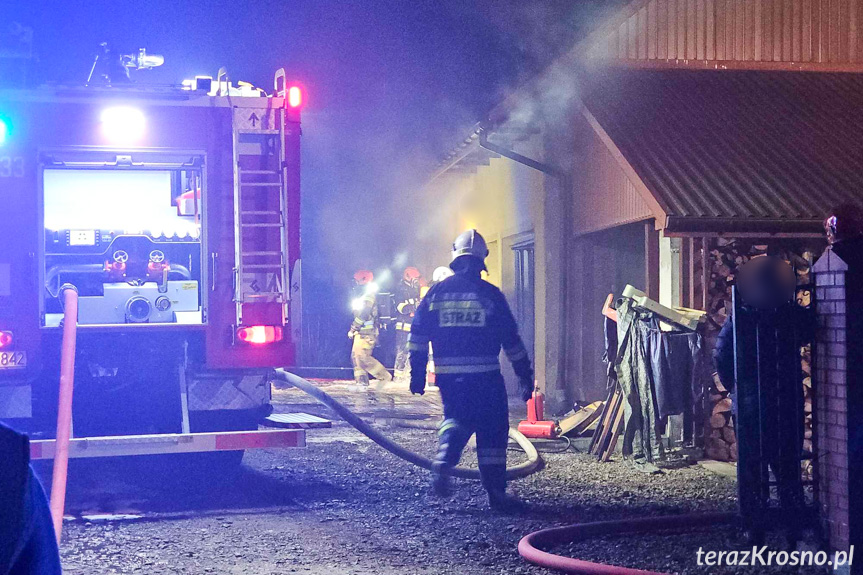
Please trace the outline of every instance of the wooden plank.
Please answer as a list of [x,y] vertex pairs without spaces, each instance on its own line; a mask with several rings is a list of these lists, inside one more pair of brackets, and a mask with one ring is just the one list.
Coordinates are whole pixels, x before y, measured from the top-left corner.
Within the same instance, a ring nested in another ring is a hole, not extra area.
[[696,35],[695,42],[695,50],[696,58],[700,60],[706,59],[706,31],[705,0],[696,0],[695,5],[696,10],[695,19],[695,31]]
[[727,4],[726,0],[716,0],[715,5],[716,9],[715,14],[716,27],[715,50],[715,58],[718,60],[726,60],[725,49],[725,45],[727,34],[727,21],[726,17],[727,11]]
[[657,58],[657,39],[658,35],[657,22],[657,10],[658,8],[656,0],[652,0],[647,6],[647,21],[646,26],[647,30],[646,43],[647,47],[646,58],[653,60]]
[[689,245],[689,263],[690,285],[690,300],[692,309],[704,309],[703,304],[700,299],[700,268],[698,265],[699,260],[698,241],[696,238],[690,238]]
[[637,27],[638,21],[638,15],[637,13],[628,19],[627,24],[627,58],[632,59],[638,59],[638,45],[637,47],[638,33]]
[[771,61],[773,58],[773,13],[772,6],[775,0],[759,0],[758,3],[761,9],[761,56],[759,59],[762,61]]
[[834,62],[836,53],[838,50],[838,36],[833,23],[837,19],[838,11],[838,0],[822,0],[822,12],[821,16],[822,28],[822,57],[824,62]]
[[686,5],[686,59],[692,59],[697,58],[697,0],[687,0]]
[[602,412],[603,402],[596,401],[580,409],[572,415],[564,418],[557,423],[560,430],[560,435],[570,435],[574,437],[579,435],[586,431],[593,423],[597,421]]
[[843,61],[841,46],[842,14],[841,11],[842,5],[845,0],[831,0],[831,62],[839,62]]
[[647,47],[648,27],[647,8],[643,7],[638,13],[637,20],[637,57],[642,60],[647,59]]
[[840,0],[840,7],[839,20],[838,24],[839,28],[839,46],[838,61],[842,62],[846,62],[850,61],[849,55],[850,53],[850,39],[849,35],[850,25],[850,17],[851,7],[848,0]]
[[618,387],[619,386],[615,386],[611,399],[608,403],[608,410],[602,432],[598,434],[598,439],[594,447],[593,454],[600,460],[611,435],[615,419],[618,412],[622,406],[622,395]]
[[786,0],[783,7],[782,26],[782,61],[792,61],[794,26],[794,9],[799,0]]
[[792,61],[801,61],[802,47],[802,10],[803,0],[794,0],[792,8],[792,20],[791,24],[792,32],[791,42],[792,46],[791,56],[790,57]]
[[666,28],[668,59],[678,59],[677,42],[678,0],[667,0],[666,10],[667,12],[667,23]]
[[668,0],[657,0],[657,59],[669,59],[669,54],[668,35],[669,23]]
[[601,444],[603,436],[609,431],[612,420],[612,412],[618,396],[616,385],[609,394],[607,400],[603,406],[602,413],[600,417],[600,422],[594,433],[593,437],[589,445],[588,452],[590,454],[596,455]]
[[607,462],[615,449],[623,428],[623,423],[624,410],[622,404],[618,411],[613,427],[611,439],[605,450],[602,460],[603,462]]
[[784,40],[782,35],[784,23],[783,22],[784,14],[783,12],[784,0],[775,0],[773,3],[773,62],[782,62],[782,45]]
[[763,7],[762,0],[753,0],[751,4],[746,7],[747,11],[752,28],[752,47],[747,54],[746,59],[751,60],[761,60],[763,37],[761,30],[762,25],[761,20],[762,9]]
[[705,60],[716,60],[716,40],[717,36],[716,13],[716,2],[719,0],[706,0],[705,6],[706,28],[706,43]]
[[645,292],[650,298],[658,301],[659,295],[659,233],[655,228],[653,221],[647,221],[645,225]]
[[691,295],[692,280],[691,271],[691,260],[690,247],[692,242],[691,238],[681,238],[680,257],[679,291],[681,299],[681,306],[689,308],[693,308],[693,301]]
[[813,57],[812,44],[812,8],[813,0],[802,0],[801,11],[801,49],[800,60],[803,62],[811,62]]
[[677,31],[676,29],[677,58],[682,59],[687,58],[686,51],[686,26],[687,22],[686,17],[687,4],[688,0],[677,0]]
[[852,0],[849,7],[849,16],[848,27],[849,35],[848,58],[848,62],[856,62],[858,57],[859,42],[858,33],[858,19],[860,10],[863,4],[857,0]]
[[826,0],[811,0],[812,11],[811,12],[811,24],[810,28],[811,38],[810,45],[812,53],[810,62],[822,62],[821,43],[821,13],[822,3]]
[[737,0],[726,0],[726,31],[725,60],[734,60],[736,56],[735,51],[736,44],[737,14]]

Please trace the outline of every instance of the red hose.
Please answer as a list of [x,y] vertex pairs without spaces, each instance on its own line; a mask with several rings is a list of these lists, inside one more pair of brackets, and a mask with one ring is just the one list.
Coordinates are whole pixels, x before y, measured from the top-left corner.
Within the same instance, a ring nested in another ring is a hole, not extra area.
[[665,575],[657,572],[603,564],[557,555],[540,550],[536,547],[548,547],[606,535],[647,532],[666,529],[685,529],[720,523],[729,523],[735,519],[736,513],[709,513],[654,517],[585,523],[546,529],[531,533],[521,539],[518,545],[519,554],[527,561],[548,568],[570,573],[586,575]]
[[56,438],[50,502],[50,506],[56,538],[59,544],[62,532],[62,526],[65,504],[68,464],[68,452],[72,429],[72,405],[78,311],[78,293],[74,286],[65,283],[60,290],[64,303],[64,314],[63,335],[61,347],[61,373],[59,385],[59,399]]

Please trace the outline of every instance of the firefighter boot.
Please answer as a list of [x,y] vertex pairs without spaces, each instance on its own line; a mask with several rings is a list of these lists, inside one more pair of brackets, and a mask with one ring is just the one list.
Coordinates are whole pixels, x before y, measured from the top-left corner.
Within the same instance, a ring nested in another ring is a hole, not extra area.
[[524,504],[516,498],[507,494],[504,490],[489,490],[488,495],[489,505],[492,510],[505,513],[516,513],[522,511],[524,508]]
[[450,466],[440,462],[434,462],[432,469],[432,483],[431,481],[432,492],[437,496],[447,498],[453,495],[452,481],[450,475]]

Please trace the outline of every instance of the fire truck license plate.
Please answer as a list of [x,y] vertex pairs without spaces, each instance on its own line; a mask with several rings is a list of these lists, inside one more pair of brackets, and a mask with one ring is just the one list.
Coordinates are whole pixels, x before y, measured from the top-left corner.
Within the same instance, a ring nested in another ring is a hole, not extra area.
[[27,360],[26,352],[18,352],[10,351],[8,352],[0,352],[0,369],[15,368],[22,368],[26,366]]

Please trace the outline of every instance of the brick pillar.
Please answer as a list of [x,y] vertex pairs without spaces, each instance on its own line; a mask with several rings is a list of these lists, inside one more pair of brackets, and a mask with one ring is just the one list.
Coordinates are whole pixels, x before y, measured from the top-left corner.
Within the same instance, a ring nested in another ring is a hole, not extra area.
[[849,546],[849,500],[848,413],[847,341],[846,290],[846,276],[849,266],[829,248],[811,269],[815,277],[817,326],[814,360],[816,425],[814,431],[814,451],[817,456],[820,513],[826,535],[832,549],[847,550]]

